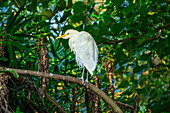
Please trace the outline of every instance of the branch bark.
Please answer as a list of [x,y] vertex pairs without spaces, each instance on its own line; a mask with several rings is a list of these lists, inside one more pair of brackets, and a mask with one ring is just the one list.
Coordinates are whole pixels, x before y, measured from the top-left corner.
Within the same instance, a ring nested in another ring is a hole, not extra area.
[[[0,67],[0,70],[8,70],[12,71],[12,70],[16,71],[16,73],[23,75],[27,75],[41,77],[45,77],[50,78],[56,80],[61,80],[74,83],[84,86],[82,84],[82,80],[80,80],[80,79],[68,76],[61,75],[49,73],[41,72],[32,71],[28,70],[23,70],[19,69],[9,68]],[[112,109],[114,113],[124,113],[121,110],[112,99],[105,94],[105,93],[95,86],[93,84],[85,82],[85,87],[91,90],[101,97],[101,99],[103,99]]]
[[[143,36],[144,35],[139,35],[139,36],[128,38],[121,40],[112,40],[109,42],[102,42],[100,43],[107,44],[115,44],[115,45],[119,43],[124,42],[135,39],[137,39]],[[99,44],[98,42],[97,44]]]
[[56,102],[50,95],[49,96],[47,92],[44,92],[45,94],[46,99],[51,103],[53,103],[56,108],[59,108],[57,109],[59,113],[66,113],[61,106],[57,103]]
[[[127,38],[120,40],[109,40],[106,42],[102,42],[96,44],[113,44],[117,45],[117,44],[131,40],[134,40],[139,38],[143,36],[144,35],[139,35],[134,37],[128,38]],[[165,29],[170,26],[169,22],[168,24],[164,25],[166,26],[162,26],[154,29],[156,30],[154,31],[158,32],[160,30]],[[146,39],[149,40],[154,40],[155,38],[154,37],[152,38]]]
[[133,113],[134,109],[134,107],[127,104],[122,103],[120,102],[116,102],[117,105],[131,110],[131,112],[129,113]]
[[0,105],[0,108],[6,113],[14,113],[8,110],[6,110],[6,108],[2,105]]
[[38,112],[39,113],[44,113],[34,102],[28,99],[27,98],[28,105],[29,103],[31,107],[32,105]]

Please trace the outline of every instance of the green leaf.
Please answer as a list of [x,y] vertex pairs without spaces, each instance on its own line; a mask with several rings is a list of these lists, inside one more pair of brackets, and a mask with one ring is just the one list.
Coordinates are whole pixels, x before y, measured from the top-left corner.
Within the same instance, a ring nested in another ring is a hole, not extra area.
[[42,22],[39,22],[37,26],[44,27],[46,27],[50,25],[50,23],[44,21],[40,21]]
[[73,4],[72,0],[68,0],[68,3],[67,8],[71,8],[73,5]]
[[12,42],[10,41],[7,42],[8,48],[7,46],[8,49],[10,61],[9,66],[10,66],[13,64],[17,69],[19,65],[19,63],[16,57],[15,50],[13,47]]
[[8,16],[7,20],[7,24],[10,24],[10,22],[13,18],[14,16],[14,12],[9,13],[12,15]]
[[66,1],[64,0],[59,0],[58,4],[59,2],[59,9],[60,11],[65,9],[66,7]]
[[125,81],[122,81],[118,87],[121,88],[125,88],[129,86],[129,82],[127,80],[123,80]]
[[18,49],[27,51],[28,53],[32,53],[34,55],[36,54],[34,53],[33,52],[30,48],[28,48],[25,46],[24,46],[17,42],[13,42],[13,44],[12,42],[13,46],[18,48]]
[[23,15],[21,16],[17,19],[16,20],[14,24],[13,22],[13,26],[17,25],[24,20],[25,16],[26,15]]
[[111,32],[114,34],[112,35],[117,35],[125,28],[125,24],[122,22],[118,23],[116,23],[111,25]]
[[20,28],[25,26],[25,25],[30,23],[32,21],[33,17],[31,17],[27,19],[17,25],[11,29],[11,33],[13,33],[20,29]]
[[[22,38],[15,36],[8,36],[8,41],[14,40],[12,41],[19,41],[24,42],[26,41]],[[8,45],[9,45],[9,43],[5,44]]]
[[40,22],[42,19],[42,15],[35,15],[34,20],[36,22]]
[[117,54],[115,56],[118,61],[120,61],[125,58],[126,58],[126,56],[123,51],[122,48],[116,47],[115,53]]
[[61,17],[60,21],[61,23],[65,21],[71,14],[71,13],[70,9],[69,11],[65,11],[63,16]]
[[93,15],[90,16],[93,17],[97,19],[98,17],[98,16],[93,14]]
[[36,11],[37,5],[37,1],[32,1],[30,5],[27,6],[27,10],[32,12]]
[[105,74],[102,76],[101,77],[102,81],[105,83],[109,83],[109,80]]
[[145,94],[147,91],[145,86],[144,88],[138,89],[140,88],[136,89],[136,90],[139,95],[141,94]]
[[4,72],[8,72],[13,74],[14,76],[14,77],[18,78],[19,76],[17,72],[13,70],[7,70],[3,69],[0,71]]
[[145,40],[146,42],[147,37],[145,36],[143,36],[139,41],[138,45],[141,45]]
[[87,16],[85,16],[81,14],[78,14],[70,16],[71,22],[76,23],[77,22],[84,21],[86,17]]
[[130,5],[124,8],[123,13],[125,16],[126,16],[134,12],[135,10],[135,5],[132,3],[130,3]]
[[61,38],[62,45],[63,45],[65,49],[69,49],[68,40],[62,39]]
[[133,73],[142,73],[146,70],[146,66],[142,65],[143,66],[137,66],[133,69]]
[[[57,49],[59,48],[60,44],[55,43],[55,41],[50,38],[49,39],[51,46],[50,46],[52,51],[51,51],[53,56],[59,59],[58,55],[57,54]],[[61,42],[61,39],[60,40]],[[57,41],[56,40],[56,42],[57,42]],[[60,43],[60,42],[59,41],[59,43]]]
[[134,22],[135,21],[136,13],[133,14],[129,16],[131,17],[127,17],[126,19],[128,24],[130,24]]
[[3,56],[0,58],[0,60],[1,60],[5,62],[9,59]]
[[0,15],[10,15],[12,13],[6,12],[0,12]]
[[12,70],[11,72],[14,76],[14,77],[18,78],[19,76],[16,71]]
[[52,10],[51,9],[47,10],[49,9],[42,11],[41,14],[43,17],[43,18],[47,20],[47,19],[51,19],[53,15],[52,12]]
[[103,16],[104,20],[104,21],[107,25],[112,19],[111,15],[107,12],[104,12]]
[[17,33],[12,35],[16,38],[13,39],[19,41],[24,41],[25,42],[24,38],[23,40],[24,37],[37,38],[36,34],[35,36],[31,35],[27,34],[29,35],[22,33]]
[[16,109],[16,113],[24,113],[20,111],[20,107],[18,106]]
[[114,5],[118,6],[122,4],[123,1],[119,0],[110,0],[112,1]]
[[151,37],[155,36],[156,32],[155,32],[154,28],[149,28],[148,33],[149,34],[147,34],[149,38],[153,38]]
[[[21,12],[23,9],[24,11],[24,8],[26,4],[22,6],[19,10],[14,17],[12,16],[10,16],[14,18],[11,18],[9,21],[6,29],[9,30],[14,26],[12,25],[16,22],[15,21]],[[13,12],[12,14],[14,14]]]
[[4,0],[5,1],[0,1],[0,7],[7,7],[7,5],[8,1]]
[[149,54],[145,54],[143,53],[140,57],[140,58],[138,59],[143,60],[145,61],[150,60],[151,56]]
[[73,5],[73,10],[75,14],[79,14],[79,13],[83,15],[85,15],[83,13],[87,7],[84,3],[85,2],[79,2],[81,1],[77,2]]
[[12,48],[11,41],[9,41],[7,42],[9,46],[8,47],[9,56],[10,60],[9,67],[12,63],[13,57],[13,52]]

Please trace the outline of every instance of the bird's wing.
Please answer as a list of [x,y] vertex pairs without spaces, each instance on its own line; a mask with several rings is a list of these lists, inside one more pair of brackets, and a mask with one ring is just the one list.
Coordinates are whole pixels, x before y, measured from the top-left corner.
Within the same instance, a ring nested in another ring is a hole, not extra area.
[[76,60],[80,67],[81,65],[81,67],[85,66],[88,71],[89,71],[91,75],[93,75],[93,71],[95,70],[97,64],[98,58],[98,49],[94,40],[92,36],[88,33],[83,31],[84,32],[80,32],[75,38],[75,48]]

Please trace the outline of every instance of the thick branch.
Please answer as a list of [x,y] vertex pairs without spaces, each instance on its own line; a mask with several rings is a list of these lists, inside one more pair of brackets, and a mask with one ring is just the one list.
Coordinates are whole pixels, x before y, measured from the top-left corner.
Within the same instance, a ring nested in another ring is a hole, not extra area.
[[[82,80],[80,80],[80,79],[68,76],[61,75],[48,73],[43,72],[39,72],[27,70],[16,69],[10,68],[6,68],[0,67],[0,70],[13,70],[17,72],[19,74],[28,75],[40,77],[45,77],[57,80],[61,80],[74,83],[81,85],[82,85]],[[105,93],[95,86],[93,84],[85,82],[85,86],[89,89],[96,93],[98,95],[111,107],[114,113],[123,113],[113,100],[106,95]]]

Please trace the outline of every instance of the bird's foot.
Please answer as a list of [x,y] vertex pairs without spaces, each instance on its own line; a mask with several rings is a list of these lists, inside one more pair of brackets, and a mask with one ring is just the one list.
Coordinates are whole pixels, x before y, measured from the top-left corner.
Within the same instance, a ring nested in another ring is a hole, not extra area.
[[85,85],[85,82],[83,77],[80,77],[82,78],[78,78],[82,80],[82,85]]
[[89,87],[88,86],[89,82],[87,78],[85,81],[86,81],[86,87],[88,90]]
[[84,80],[88,83],[89,83],[88,79]]

